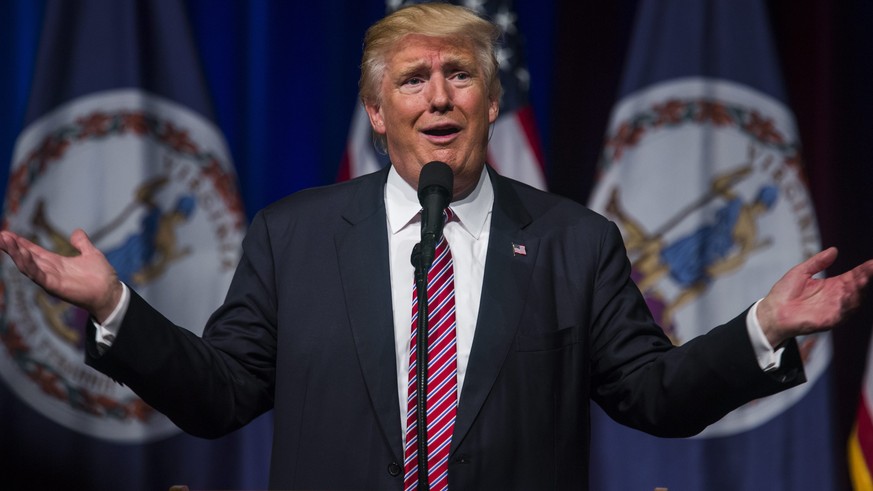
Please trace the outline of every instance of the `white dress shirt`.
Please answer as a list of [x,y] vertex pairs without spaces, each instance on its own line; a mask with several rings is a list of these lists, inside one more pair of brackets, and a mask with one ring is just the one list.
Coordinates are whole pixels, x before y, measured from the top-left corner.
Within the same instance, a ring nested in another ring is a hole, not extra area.
[[[477,185],[466,198],[452,202],[450,206],[457,218],[445,225],[443,232],[452,254],[454,273],[456,318],[458,391],[460,396],[470,355],[480,302],[489,235],[494,192],[487,171],[483,170]],[[398,389],[402,429],[406,427],[408,370],[414,283],[414,268],[410,260],[412,248],[421,240],[420,213],[421,208],[416,190],[402,179],[392,166],[389,173],[384,192],[389,240],[389,253]]]

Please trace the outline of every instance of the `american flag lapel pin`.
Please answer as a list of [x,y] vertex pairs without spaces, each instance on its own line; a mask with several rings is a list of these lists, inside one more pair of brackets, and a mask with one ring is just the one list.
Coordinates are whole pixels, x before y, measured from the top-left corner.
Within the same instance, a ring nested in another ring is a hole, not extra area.
[[526,256],[526,249],[524,245],[522,244],[518,244],[512,243],[512,247],[513,255],[516,256]]

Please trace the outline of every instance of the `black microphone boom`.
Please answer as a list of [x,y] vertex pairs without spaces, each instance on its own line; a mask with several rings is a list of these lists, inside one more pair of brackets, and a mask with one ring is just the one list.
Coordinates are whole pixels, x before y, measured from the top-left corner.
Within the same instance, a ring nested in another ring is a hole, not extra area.
[[443,224],[442,213],[452,200],[453,178],[452,170],[445,162],[433,161],[422,167],[419,180],[418,196],[422,209],[421,246],[421,260],[425,271],[430,268],[434,258],[435,248],[442,234]]

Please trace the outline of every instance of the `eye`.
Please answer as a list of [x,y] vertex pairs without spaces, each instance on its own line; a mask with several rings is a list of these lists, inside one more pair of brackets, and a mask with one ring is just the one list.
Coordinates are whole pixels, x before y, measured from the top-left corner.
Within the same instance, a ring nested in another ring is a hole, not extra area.
[[450,79],[454,81],[455,83],[465,85],[470,83],[474,79],[471,73],[467,71],[457,71],[451,75]]
[[401,93],[412,94],[420,92],[426,84],[426,79],[419,75],[412,75],[404,78],[401,78],[398,87]]

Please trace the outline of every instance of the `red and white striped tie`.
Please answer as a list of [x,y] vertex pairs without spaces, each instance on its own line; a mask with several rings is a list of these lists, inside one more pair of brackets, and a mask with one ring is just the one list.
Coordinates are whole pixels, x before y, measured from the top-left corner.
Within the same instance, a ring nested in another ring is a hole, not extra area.
[[[451,253],[443,236],[436,248],[434,261],[428,273],[428,326],[427,429],[428,481],[431,490],[444,490],[448,488],[448,460],[458,401],[457,384],[457,363],[454,277]],[[404,487],[406,491],[414,491],[418,484],[416,373],[416,346],[418,311],[417,295],[414,287],[413,294],[408,392]],[[454,214],[448,209],[448,222]]]

